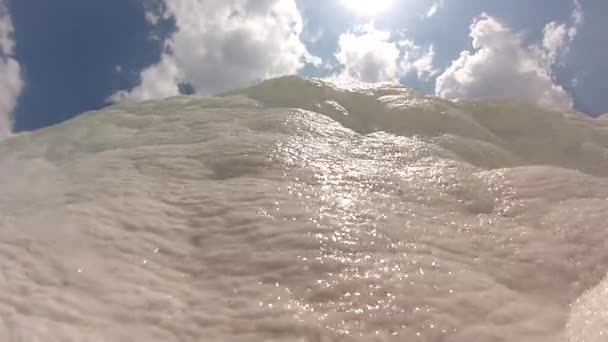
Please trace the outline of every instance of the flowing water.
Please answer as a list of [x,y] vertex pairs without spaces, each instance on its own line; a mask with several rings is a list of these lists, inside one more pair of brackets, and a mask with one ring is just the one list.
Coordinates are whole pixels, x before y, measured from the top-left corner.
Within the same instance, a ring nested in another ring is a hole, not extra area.
[[495,341],[608,341],[608,210],[608,119],[591,119],[579,113],[546,111],[526,104],[497,100],[451,102],[421,95],[397,86],[339,86],[312,79],[284,77],[211,98],[181,97],[135,104],[120,104],[35,132],[16,135],[0,142],[0,341],[444,341],[448,342]]

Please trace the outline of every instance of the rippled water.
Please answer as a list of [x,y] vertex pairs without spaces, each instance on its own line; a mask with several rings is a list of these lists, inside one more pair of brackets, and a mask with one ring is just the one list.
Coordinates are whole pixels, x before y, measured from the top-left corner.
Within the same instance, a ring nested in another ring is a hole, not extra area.
[[83,115],[61,125],[0,141],[0,271],[0,341],[555,341],[608,341],[608,232],[608,121],[571,113],[549,112],[523,104],[500,101],[447,102],[388,85],[339,87],[310,79],[286,77],[212,98],[182,97],[133,105],[123,104]]

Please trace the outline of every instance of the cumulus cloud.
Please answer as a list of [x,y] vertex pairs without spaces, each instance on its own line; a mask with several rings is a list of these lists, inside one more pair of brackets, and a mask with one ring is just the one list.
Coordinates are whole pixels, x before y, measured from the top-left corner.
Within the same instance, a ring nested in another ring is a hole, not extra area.
[[437,75],[439,71],[433,64],[435,53],[432,45],[425,48],[409,40],[404,40],[398,44],[403,47],[402,69],[404,74],[407,74],[413,72],[421,80],[430,80],[430,78]]
[[359,26],[355,30],[342,34],[339,39],[338,44],[339,48],[335,56],[342,70],[336,78],[346,81],[358,81],[371,83],[382,82],[398,82],[401,71],[399,63],[401,52],[400,53],[398,42],[391,41],[391,33],[374,29],[372,25],[368,24],[369,25]]
[[436,79],[436,94],[444,98],[483,97],[507,97],[523,99],[545,106],[555,108],[572,108],[572,99],[563,88],[554,82],[550,64],[546,61],[547,50],[541,48],[524,46],[521,37],[497,19],[486,14],[481,14],[470,27],[470,34],[474,51],[463,51],[457,59]]
[[178,95],[179,93],[178,85],[181,79],[179,67],[173,57],[165,54],[160,62],[145,69],[141,73],[141,84],[130,91],[120,91],[113,95],[113,101],[128,100],[133,100],[137,101],[161,98]]
[[579,28],[583,22],[583,13],[580,1],[576,0],[574,2],[574,9],[569,23],[561,23],[557,21],[552,21],[546,25],[543,31],[543,36],[542,47],[548,63],[553,64],[559,62],[560,57],[564,56],[569,50],[569,46],[577,35]]
[[20,64],[13,58],[14,41],[12,37],[13,31],[13,25],[5,3],[0,0],[0,136],[6,135],[11,132],[12,120],[12,113],[17,103],[18,98],[23,88],[24,83],[21,77]]
[[338,50],[335,55],[339,65],[339,73],[333,77],[342,81],[356,81],[370,83],[388,82],[397,84],[401,78],[409,73],[415,73],[419,79],[426,79],[438,72],[433,65],[434,51],[432,46],[425,48],[405,38],[387,31],[376,30],[372,24],[360,25],[352,30],[341,35],[338,42]]
[[199,94],[207,94],[224,90],[258,80],[296,72],[308,63],[319,63],[318,59],[309,53],[300,38],[303,27],[302,19],[294,0],[164,0],[163,13],[148,13],[147,17],[150,24],[157,22],[159,17],[173,17],[178,30],[165,42],[166,50],[158,64],[151,66],[141,72],[141,84],[132,90],[119,92],[113,96],[114,100],[123,99],[142,100],[169,96],[177,94],[180,83],[189,83]]

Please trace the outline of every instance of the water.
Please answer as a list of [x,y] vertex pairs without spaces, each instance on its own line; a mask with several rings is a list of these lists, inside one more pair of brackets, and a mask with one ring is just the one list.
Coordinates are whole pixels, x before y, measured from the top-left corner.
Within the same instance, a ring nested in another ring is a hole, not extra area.
[[391,86],[332,85],[311,79],[285,77],[211,98],[180,97],[137,104],[120,104],[37,132],[17,135],[0,142],[0,271],[0,341],[578,341],[605,341],[608,335],[608,182],[608,120],[588,118],[574,112],[549,112],[524,104],[495,100],[452,103]]

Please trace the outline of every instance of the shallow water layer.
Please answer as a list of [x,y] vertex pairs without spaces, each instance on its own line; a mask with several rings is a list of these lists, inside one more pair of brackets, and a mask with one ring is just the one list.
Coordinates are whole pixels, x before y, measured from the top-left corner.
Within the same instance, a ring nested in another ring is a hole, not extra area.
[[342,88],[315,80],[287,76],[213,98],[179,97],[161,101],[116,105],[37,132],[18,135],[0,142],[0,341],[578,341],[606,341],[608,334],[608,240],[608,122],[568,112],[548,112],[528,105],[497,100],[454,103],[416,94],[404,88],[384,86]]

